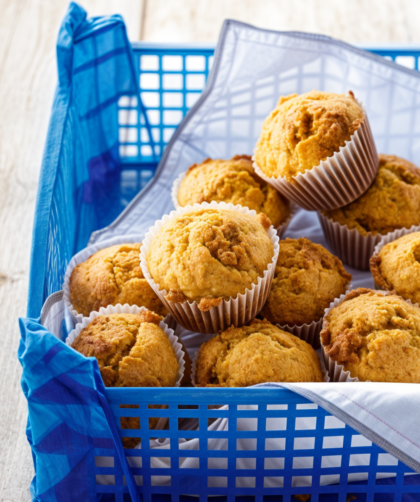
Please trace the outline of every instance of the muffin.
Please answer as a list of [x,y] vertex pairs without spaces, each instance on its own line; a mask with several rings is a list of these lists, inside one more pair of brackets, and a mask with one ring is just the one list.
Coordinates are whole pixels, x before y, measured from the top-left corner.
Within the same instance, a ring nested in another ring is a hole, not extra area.
[[382,234],[383,235],[400,228],[409,228],[414,225],[420,225],[420,169],[409,161],[393,155],[379,154],[379,168],[374,182],[366,192],[353,202],[341,208],[321,212],[324,216],[333,221],[345,226],[349,229],[356,229],[362,236]]
[[394,290],[398,295],[415,303],[420,303],[420,232],[414,232],[401,237],[383,246],[377,255],[372,256],[370,263],[371,270],[373,278],[380,288],[386,290]]
[[345,292],[352,277],[344,268],[342,262],[323,247],[305,238],[287,239],[281,242],[280,251],[270,292],[260,316],[267,319],[274,324],[294,326],[299,326],[317,321],[323,316],[325,310],[333,300]]
[[321,338],[327,356],[339,365],[343,365],[345,371],[349,371],[351,376],[363,381],[420,383],[420,309],[392,292],[383,294],[369,289],[359,288],[349,293],[339,305],[335,307],[325,316]]
[[[72,347],[77,351],[87,357],[96,357],[105,387],[173,387],[177,382],[179,367],[175,352],[165,332],[160,329],[159,324],[162,318],[156,314],[144,309],[140,314],[112,314],[97,317],[84,328],[72,343]],[[140,419],[136,417],[121,417],[121,429],[140,429]],[[122,444],[126,448],[133,448],[140,442],[140,438],[130,437],[125,437]],[[149,418],[149,429],[156,428],[159,418]],[[120,408],[138,408],[138,405],[121,405]],[[165,407],[158,405],[157,409]]]
[[264,174],[269,177],[283,177],[290,181],[299,174],[318,166],[321,162],[332,156],[348,141],[364,120],[364,112],[355,99],[353,93],[343,94],[337,94],[313,90],[302,95],[294,94],[281,97],[276,107],[264,121],[260,137],[256,145],[254,157],[257,164]]
[[172,387],[176,384],[179,367],[173,348],[167,336],[159,326],[162,317],[145,309],[139,314],[113,314],[97,317],[84,328],[73,342],[72,347],[83,355],[96,358],[105,386],[110,387]]
[[264,213],[270,220],[272,224],[276,228],[287,219],[290,213],[288,201],[278,192],[256,174],[252,166],[251,156],[236,156],[229,160],[207,159],[199,165],[195,164],[190,167],[180,185],[177,197],[179,206],[193,205],[195,203],[209,202],[214,201],[219,202],[223,201],[241,205],[254,210],[258,213]]
[[166,300],[173,303],[197,302],[199,310],[205,312],[222,303],[223,299],[233,298],[251,288],[263,276],[274,256],[274,245],[267,232],[270,227],[270,222],[264,213],[254,216],[237,211],[207,208],[176,216],[165,223],[157,232],[151,242],[146,255],[147,267],[151,277],[161,290],[166,290]]
[[120,244],[103,249],[97,252],[84,262],[76,265],[71,274],[69,285],[72,307],[79,313],[86,317],[92,312],[109,305],[125,304],[143,306],[160,315],[166,316],[168,312],[147,282],[141,269],[139,256],[142,243],[134,244]]
[[254,385],[266,382],[323,382],[323,377],[318,356],[310,345],[291,334],[284,331],[265,320],[254,319],[250,324],[237,328],[231,327],[202,345],[196,362],[195,375],[195,382],[196,386],[219,387],[242,387]]

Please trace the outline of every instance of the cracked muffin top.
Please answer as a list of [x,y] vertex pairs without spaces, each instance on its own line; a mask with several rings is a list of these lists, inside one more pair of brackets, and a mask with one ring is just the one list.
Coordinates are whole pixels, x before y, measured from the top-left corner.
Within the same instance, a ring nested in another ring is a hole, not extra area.
[[331,310],[325,318],[321,338],[326,353],[354,377],[362,381],[420,383],[420,308],[408,303],[404,299],[392,292],[383,294],[369,289],[360,288],[350,292],[342,303]]
[[420,303],[420,232],[415,232],[406,235],[398,239],[383,246],[378,255],[374,255],[370,260],[370,266],[373,277],[375,281],[382,289],[389,290],[393,290],[404,299],[408,299],[415,303]]
[[178,194],[178,201],[181,207],[192,204],[212,201],[239,204],[254,210],[258,213],[264,213],[270,220],[274,227],[278,227],[290,214],[288,201],[270,185],[257,176],[252,166],[251,156],[236,156],[229,160],[207,159],[199,165],[195,164],[190,167],[180,186]]
[[167,316],[167,311],[144,277],[140,265],[140,253],[141,243],[117,245],[103,249],[92,255],[89,259],[75,267],[72,272],[69,286],[72,305],[75,310],[86,317],[93,311],[97,311],[101,308],[110,305],[125,304],[143,306],[160,315]]
[[196,363],[195,382],[198,386],[233,387],[243,387],[267,382],[323,382],[323,377],[318,356],[314,350],[309,344],[295,336],[280,329],[266,320],[255,319],[248,325],[236,328],[232,327],[206,342],[201,346]]
[[174,387],[178,378],[179,367],[174,350],[166,334],[159,326],[162,317],[145,309],[139,314],[116,314],[99,316],[83,329],[73,342],[72,347],[86,357],[96,357],[105,387]]
[[269,177],[284,177],[289,180],[298,175],[317,166],[344,146],[361,124],[364,118],[363,110],[358,104],[351,91],[347,94],[338,94],[313,90],[302,95],[294,94],[280,97],[276,107],[264,121],[261,133],[255,149],[255,161],[262,171]]
[[405,228],[420,224],[420,169],[410,162],[397,156],[380,154],[378,172],[373,183],[365,193],[353,202],[344,207],[328,211],[323,211],[324,216],[330,219],[357,231],[364,236],[370,232],[374,235],[378,234],[386,234],[396,229]]
[[187,300],[191,302],[196,301],[200,309],[205,311],[220,304],[224,298],[228,299],[243,293],[259,280],[273,259],[274,246],[267,232],[270,227],[270,221],[262,212],[255,217],[235,211],[215,209],[204,209],[175,217],[163,225],[153,239],[149,248],[146,259],[150,274],[159,287],[166,290],[168,302],[182,303]]
[[325,310],[333,300],[343,294],[352,277],[345,269],[341,261],[322,246],[314,243],[304,237],[297,239],[286,239],[281,242],[279,255],[271,288],[268,298],[260,314],[260,318],[266,318],[272,323],[292,326],[306,324],[319,320],[323,315]]

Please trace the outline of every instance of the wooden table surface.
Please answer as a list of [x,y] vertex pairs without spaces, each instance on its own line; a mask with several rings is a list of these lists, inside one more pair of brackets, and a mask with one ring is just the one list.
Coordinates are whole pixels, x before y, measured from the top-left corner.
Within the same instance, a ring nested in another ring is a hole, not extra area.
[[[0,298],[0,502],[30,501],[29,485],[34,473],[30,451],[25,434],[27,407],[20,385],[21,370],[16,356],[19,342],[18,317],[25,315],[28,282],[31,233],[39,172],[56,79],[55,42],[59,26],[68,4],[68,0],[0,0]],[[120,13],[125,18],[130,39],[166,42],[216,42],[224,18],[233,18],[270,29],[307,31],[325,34],[353,43],[405,43],[420,42],[420,1],[409,0],[177,0],[81,0],[90,15]]]

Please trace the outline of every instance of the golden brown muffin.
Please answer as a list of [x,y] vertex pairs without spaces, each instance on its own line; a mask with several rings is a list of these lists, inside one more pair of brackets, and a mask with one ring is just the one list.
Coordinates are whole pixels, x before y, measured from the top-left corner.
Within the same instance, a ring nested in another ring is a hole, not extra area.
[[325,318],[321,337],[326,353],[354,377],[362,381],[420,383],[420,309],[404,300],[393,292],[389,292],[384,295],[368,289],[360,288],[349,293],[344,301],[339,305],[331,310]]
[[89,259],[75,267],[72,272],[69,286],[72,305],[75,310],[86,317],[93,311],[97,311],[101,308],[109,305],[126,304],[144,307],[166,317],[167,311],[144,277],[140,265],[140,253],[141,243],[135,244],[120,244],[103,249],[92,255]]
[[352,277],[344,268],[341,261],[322,246],[314,243],[305,238],[281,240],[279,256],[270,292],[260,316],[275,324],[294,326],[299,326],[319,320],[323,315],[325,310],[333,300],[343,294]]
[[317,354],[309,344],[293,335],[283,331],[266,320],[255,319],[248,325],[236,328],[232,327],[221,333],[201,346],[196,365],[195,383],[199,386],[238,387],[244,387],[266,382],[322,382],[323,378],[319,360]]
[[260,213],[264,213],[270,220],[274,227],[278,227],[290,215],[289,203],[283,196],[261,178],[257,176],[252,166],[251,156],[236,156],[229,160],[207,159],[200,164],[191,166],[180,186],[178,194],[178,201],[181,207],[198,203],[215,201],[238,204]]
[[147,263],[150,274],[159,287],[166,290],[168,300],[179,304],[187,300],[199,302],[199,308],[204,311],[220,304],[224,298],[228,299],[243,293],[259,280],[272,260],[274,252],[273,244],[267,232],[271,224],[263,212],[254,217],[234,211],[214,209],[205,209],[175,217],[164,224],[153,239],[147,254]]
[[[105,386],[110,387],[174,387],[178,378],[179,366],[172,345],[164,332],[158,327],[162,318],[153,312],[143,311],[139,315],[131,314],[116,314],[99,316],[84,328],[73,342],[72,347],[83,355],[96,358]],[[133,417],[121,417],[121,429],[140,429],[140,418]],[[141,438],[123,438],[123,444],[125,448],[134,448],[139,442]],[[149,418],[149,428],[153,429],[158,422],[158,418]],[[122,405],[121,408],[138,408],[138,405]]]
[[289,180],[298,175],[317,166],[344,146],[361,124],[364,118],[363,110],[356,101],[352,92],[345,94],[337,94],[313,90],[301,95],[293,94],[280,98],[276,107],[264,121],[261,133],[255,149],[255,161],[262,171],[269,177],[284,177]]
[[356,229],[361,235],[366,236],[369,232],[373,235],[380,234],[386,234],[396,229],[405,228],[420,224],[420,169],[410,162],[397,156],[379,154],[379,168],[374,182],[364,194],[348,205],[340,208],[323,212],[324,216],[351,229]]
[[416,303],[420,303],[420,232],[415,232],[404,236],[383,246],[378,255],[373,256],[370,260],[370,266],[373,277],[375,281],[382,289],[389,290],[393,290],[399,295]]

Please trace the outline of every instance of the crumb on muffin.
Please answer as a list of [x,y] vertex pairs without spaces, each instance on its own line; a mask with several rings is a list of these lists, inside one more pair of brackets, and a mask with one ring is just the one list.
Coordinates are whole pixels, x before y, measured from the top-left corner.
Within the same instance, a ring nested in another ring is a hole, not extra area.
[[332,309],[324,319],[324,323],[321,338],[326,353],[354,377],[362,381],[420,383],[420,309],[404,300],[393,292],[388,292],[384,294],[364,288],[359,288],[350,292],[342,303]]
[[347,94],[338,94],[313,90],[302,95],[294,94],[281,97],[276,107],[264,121],[261,133],[255,149],[255,160],[260,169],[269,177],[284,177],[289,180],[298,175],[317,166],[340,149],[351,137],[363,122],[364,114],[351,91]]
[[319,320],[323,315],[325,310],[333,300],[343,294],[352,278],[351,274],[347,273],[341,261],[322,246],[314,243],[305,238],[293,239],[287,239],[281,241],[279,255],[270,292],[260,316],[275,324],[294,326],[299,326]]
[[236,298],[237,294],[242,294],[258,282],[258,278],[263,276],[273,258],[274,246],[267,232],[270,226],[268,218],[262,213],[254,217],[236,211],[213,209],[203,209],[194,212],[175,217],[163,225],[153,239],[147,254],[147,263],[150,274],[160,289],[166,290],[168,300],[173,302],[196,301],[200,309],[205,311],[220,303],[224,299]]
[[234,387],[244,387],[266,382],[323,382],[323,377],[318,356],[314,350],[309,344],[295,336],[280,329],[266,320],[253,319],[248,325],[236,328],[232,327],[221,333],[202,345],[196,362],[195,383],[199,386]]
[[238,155],[229,160],[213,159],[207,159],[201,163],[192,165],[188,170],[185,177],[181,183],[178,194],[178,201],[181,207],[198,203],[215,201],[238,204],[260,213],[265,213],[270,220],[274,227],[278,227],[290,215],[289,203],[280,193],[258,176],[253,169],[251,157],[246,155]]
[[355,229],[363,236],[369,235],[386,234],[396,229],[405,228],[420,224],[420,169],[409,161],[393,155],[380,154],[378,172],[373,183],[367,191],[356,200],[344,207],[321,212],[327,218],[351,229]]
[[145,279],[140,266],[140,253],[141,243],[127,244],[129,243],[112,246],[101,250],[91,256],[84,262],[76,266],[72,272],[69,285],[71,300],[74,309],[87,318],[92,312],[109,305],[126,304],[144,307],[161,315],[167,316],[167,311],[164,306]]
[[393,290],[404,299],[408,299],[415,303],[420,303],[420,232],[413,232],[391,242],[382,247],[378,255],[372,256],[370,260],[370,266],[373,278],[380,288],[387,290]]

